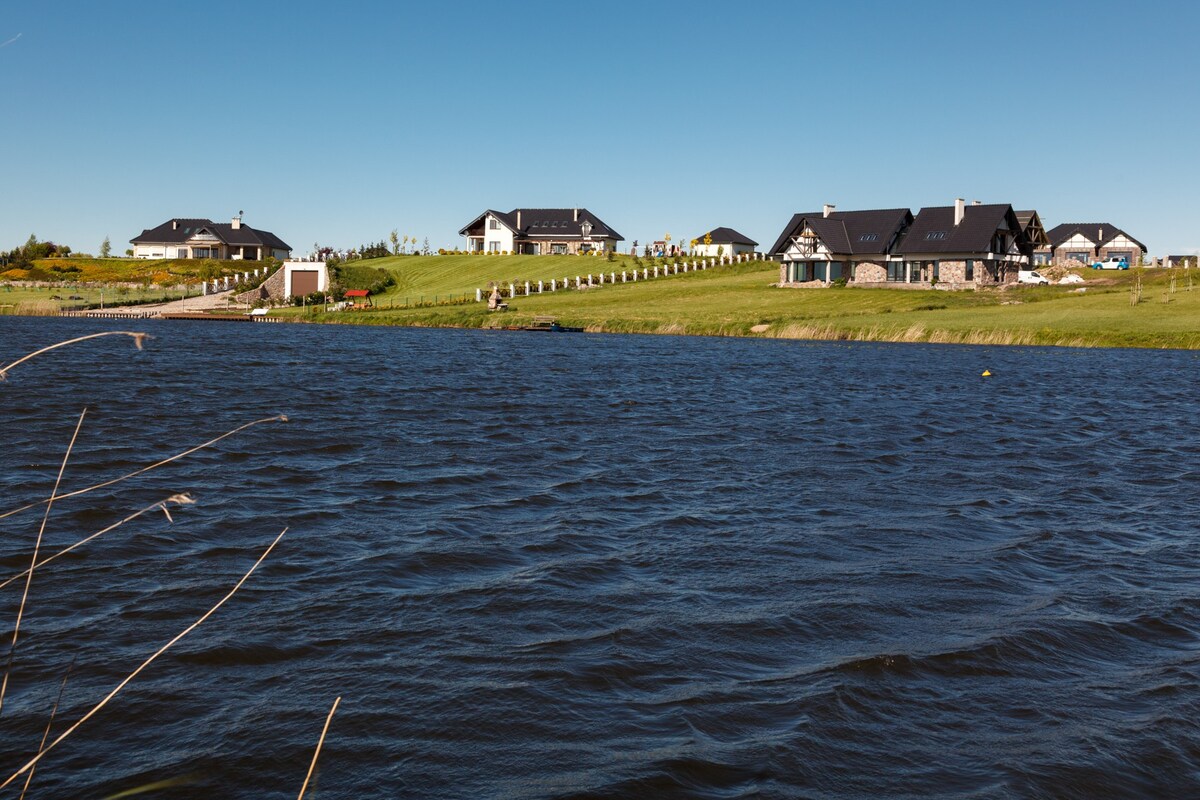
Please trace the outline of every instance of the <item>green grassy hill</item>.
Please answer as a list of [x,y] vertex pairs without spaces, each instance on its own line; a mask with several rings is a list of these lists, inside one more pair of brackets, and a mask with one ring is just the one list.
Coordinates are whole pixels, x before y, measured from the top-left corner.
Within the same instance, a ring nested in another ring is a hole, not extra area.
[[490,281],[518,283],[557,280],[575,276],[632,269],[632,261],[627,257],[621,257],[613,264],[603,257],[577,256],[524,256],[448,255],[444,256],[400,256],[350,262],[356,265],[384,268],[393,274],[397,283],[383,294],[374,298],[378,302],[403,302],[406,296],[415,302],[421,296],[431,299],[435,296],[473,294],[476,288],[485,289]]
[[84,258],[69,257],[33,260],[34,271],[13,268],[0,272],[0,281],[61,281],[79,283],[151,283],[159,285],[170,285],[200,282],[201,273],[206,267],[220,275],[229,275],[262,267],[266,262],[244,260],[234,261],[191,259],[164,259],[158,260],[123,258]]

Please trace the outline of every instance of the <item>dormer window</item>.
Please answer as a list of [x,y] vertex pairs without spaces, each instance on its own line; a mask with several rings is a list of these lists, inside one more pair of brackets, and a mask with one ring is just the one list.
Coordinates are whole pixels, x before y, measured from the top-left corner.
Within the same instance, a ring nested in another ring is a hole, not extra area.
[[862,242],[873,242],[878,240],[878,234],[874,233],[868,233],[861,235],[859,241]]
[[490,218],[489,225],[490,230],[499,230],[499,223],[497,219],[493,217],[494,218]]
[[931,231],[926,234],[925,240],[930,241],[944,240],[947,235],[945,231]]

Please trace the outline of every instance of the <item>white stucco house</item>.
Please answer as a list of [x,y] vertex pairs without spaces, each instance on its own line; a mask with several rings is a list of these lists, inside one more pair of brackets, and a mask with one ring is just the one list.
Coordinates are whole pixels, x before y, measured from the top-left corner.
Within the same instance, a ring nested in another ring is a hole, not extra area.
[[130,240],[136,258],[151,259],[175,259],[262,260],[269,257],[285,261],[290,255],[291,247],[271,232],[255,229],[244,223],[240,214],[228,223],[215,223],[208,219],[196,218],[174,218],[152,229],[146,229],[138,236]]
[[696,237],[692,253],[701,257],[716,257],[720,255],[727,256],[745,254],[753,254],[758,243],[748,237],[729,227],[718,227]]
[[616,251],[617,243],[625,239],[586,208],[544,209],[520,208],[506,213],[488,209],[459,231],[466,240],[466,249],[471,252],[481,252],[544,255],[555,254],[577,254],[595,251]]

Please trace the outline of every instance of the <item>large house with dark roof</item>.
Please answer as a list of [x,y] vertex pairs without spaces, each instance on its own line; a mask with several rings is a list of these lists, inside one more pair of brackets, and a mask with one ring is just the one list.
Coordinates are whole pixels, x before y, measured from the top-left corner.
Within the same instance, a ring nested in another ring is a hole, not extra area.
[[708,257],[731,256],[754,253],[758,243],[746,236],[731,228],[725,227],[717,227],[701,235],[693,240],[692,255],[700,257]]
[[587,209],[581,208],[559,209],[515,209],[509,212],[486,211],[459,231],[466,239],[468,252],[482,252],[542,255],[555,254],[581,254],[596,251],[615,251],[623,237]]
[[842,279],[853,285],[908,285],[928,287],[937,284],[950,288],[970,288],[1016,281],[1018,269],[1032,261],[1032,248],[1028,231],[1034,229],[1036,213],[1023,225],[1010,205],[966,204],[961,198],[952,206],[924,208],[915,216],[906,208],[840,212],[828,204],[821,213],[794,214],[769,254],[781,261],[780,284],[830,283]]
[[1035,257],[1042,263],[1056,263],[1077,262],[1089,265],[1111,257],[1124,258],[1130,266],[1135,266],[1148,252],[1146,246],[1116,226],[1103,223],[1068,223],[1056,226],[1048,232],[1049,243],[1040,248]]
[[227,223],[215,223],[206,218],[172,219],[131,239],[135,257],[147,259],[180,258],[208,258],[222,260],[262,260],[269,257],[284,261],[290,255],[291,247],[271,232],[256,229],[244,224],[240,215]]
[[796,284],[816,281],[827,283],[841,279],[856,283],[884,283],[891,273],[891,260],[897,243],[914,218],[908,209],[888,209],[839,212],[831,205],[826,205],[822,211],[794,214],[770,251],[770,256],[781,260],[780,284]]
[[1025,230],[1010,204],[968,204],[959,198],[954,206],[924,208],[916,215],[899,248],[903,254],[905,274],[911,282],[944,284],[952,288],[966,288],[1015,282],[1020,268],[1029,268],[1034,250]]

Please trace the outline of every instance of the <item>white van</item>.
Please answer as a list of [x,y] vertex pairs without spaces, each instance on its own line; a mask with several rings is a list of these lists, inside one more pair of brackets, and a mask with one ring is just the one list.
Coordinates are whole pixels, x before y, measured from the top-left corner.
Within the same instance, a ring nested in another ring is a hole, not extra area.
[[1018,273],[1018,283],[1024,284],[1043,285],[1048,285],[1050,281],[1035,270],[1020,270]]

